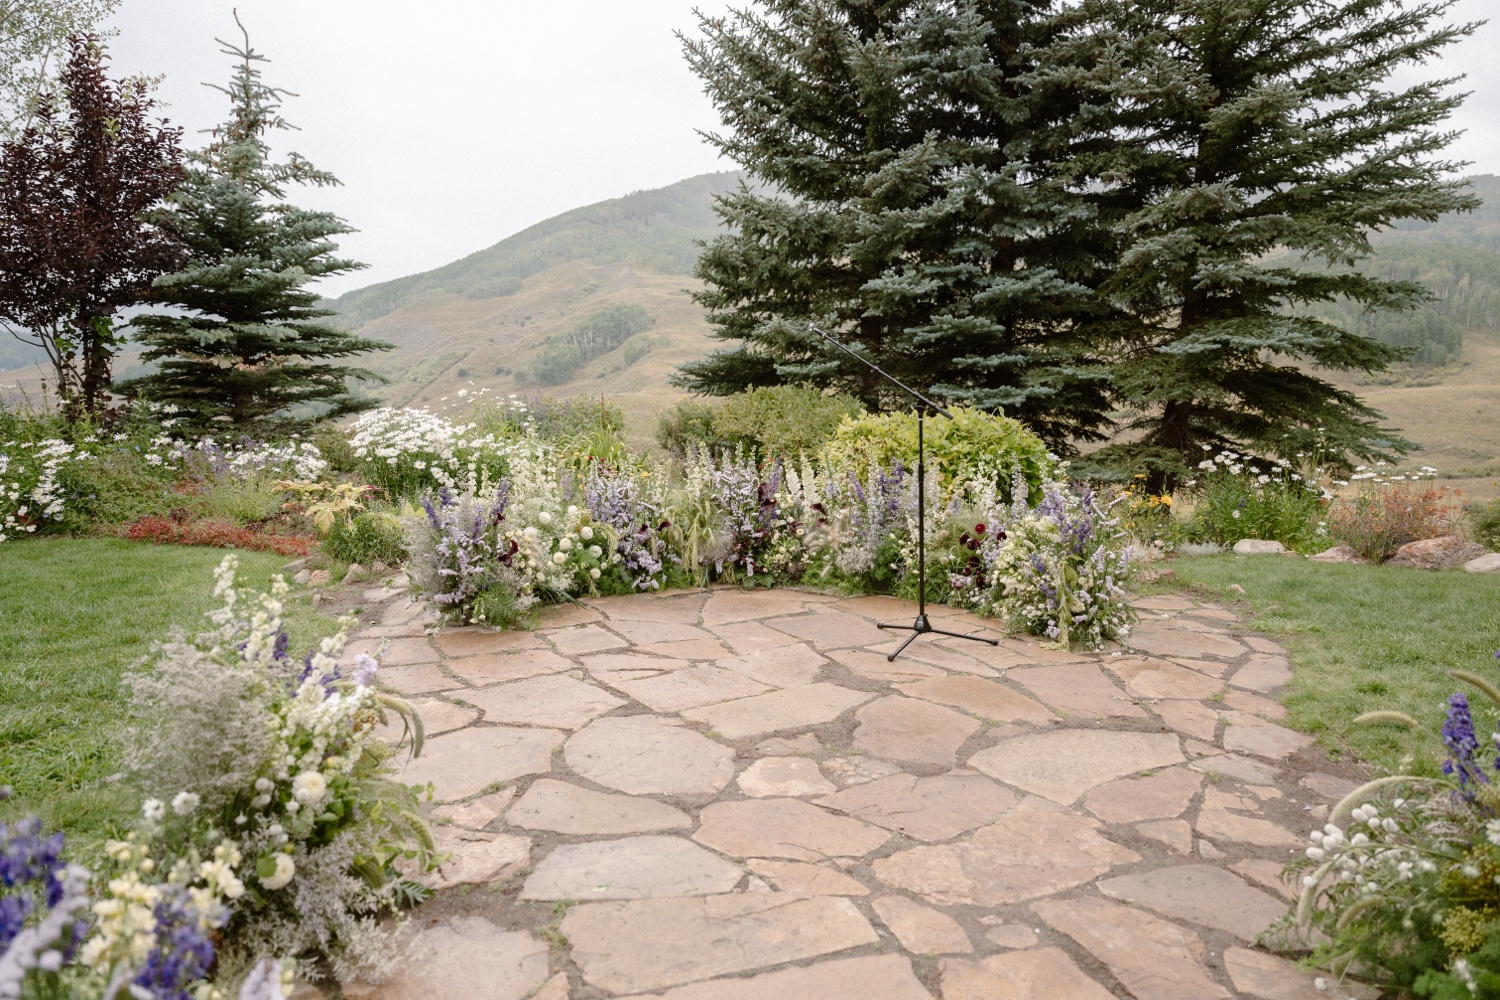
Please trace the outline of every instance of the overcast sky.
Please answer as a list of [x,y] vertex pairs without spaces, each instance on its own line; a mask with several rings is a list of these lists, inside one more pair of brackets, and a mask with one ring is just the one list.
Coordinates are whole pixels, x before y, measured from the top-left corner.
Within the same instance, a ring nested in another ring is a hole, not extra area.
[[[188,129],[190,145],[203,141],[192,133],[223,120],[228,99],[200,84],[227,80],[231,65],[213,39],[238,37],[231,11],[237,6],[254,46],[273,61],[264,68],[266,81],[301,95],[287,100],[283,115],[303,130],[280,142],[340,177],[345,187],[295,195],[298,204],[335,210],[361,231],[343,240],[344,251],[371,267],[321,284],[327,295],[442,265],[568,209],[732,166],[703,143],[694,130],[715,128],[715,113],[683,61],[673,30],[693,29],[692,0],[324,0],[124,0],[112,49],[116,73],[160,73],[169,118]],[[1453,148],[1479,172],[1500,172],[1500,25],[1492,24],[1454,50],[1436,73],[1470,75],[1465,88],[1476,91],[1455,122],[1468,133]],[[1479,18],[1495,0],[1459,0],[1458,18]],[[696,5],[713,14],[730,5],[719,0],[702,0]]]

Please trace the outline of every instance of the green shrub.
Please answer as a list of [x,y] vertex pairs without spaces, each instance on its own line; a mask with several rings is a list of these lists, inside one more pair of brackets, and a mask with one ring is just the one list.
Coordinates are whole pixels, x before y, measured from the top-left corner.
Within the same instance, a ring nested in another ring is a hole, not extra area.
[[390,565],[400,564],[406,557],[401,523],[398,517],[386,511],[367,511],[357,515],[347,524],[342,520],[336,520],[323,544],[325,555],[340,563],[359,563],[367,567],[377,560]]
[[716,432],[716,417],[717,409],[712,403],[690,399],[683,400],[661,413],[655,435],[656,441],[665,451],[675,454],[686,454],[692,446],[703,447],[716,451],[726,443]]
[[1476,504],[1471,507],[1469,513],[1475,539],[1488,548],[1500,550],[1500,497],[1485,504]]
[[1196,501],[1187,532],[1193,541],[1212,542],[1228,548],[1243,539],[1275,540],[1296,551],[1325,547],[1328,542],[1325,520],[1326,501],[1320,489],[1311,485],[1285,465],[1270,463],[1263,469],[1254,457],[1225,452],[1199,465],[1206,471],[1187,488]]
[[831,440],[843,419],[860,415],[863,409],[856,400],[845,396],[829,395],[817,390],[793,386],[779,386],[757,389],[727,397],[720,406],[715,416],[715,431],[730,446],[741,445],[754,449],[761,458],[769,459],[775,456],[795,456],[802,452],[815,453]]
[[[944,488],[977,480],[1006,486],[1017,466],[1030,486],[1034,499],[1040,499],[1039,485],[1054,466],[1043,442],[1014,419],[967,407],[952,407],[953,419],[928,418],[925,433],[927,463],[937,469]],[[841,422],[831,444],[835,465],[852,470],[862,481],[871,463],[886,469],[898,460],[913,469],[918,457],[918,418],[911,412],[864,415]]]

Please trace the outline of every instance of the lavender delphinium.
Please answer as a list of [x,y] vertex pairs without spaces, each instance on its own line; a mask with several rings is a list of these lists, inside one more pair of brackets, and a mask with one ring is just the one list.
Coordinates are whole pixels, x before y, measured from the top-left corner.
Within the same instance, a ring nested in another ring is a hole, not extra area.
[[751,578],[765,571],[763,553],[770,544],[779,519],[777,497],[782,473],[779,459],[772,466],[764,479],[753,458],[725,453],[716,464],[713,480],[714,497],[718,505],[726,532],[725,551],[716,562],[716,571],[724,574],[726,565],[732,571],[736,568]]
[[1446,718],[1441,732],[1443,741],[1451,756],[1443,765],[1443,772],[1450,776],[1456,776],[1460,787],[1468,795],[1467,789],[1470,782],[1488,785],[1489,781],[1482,768],[1475,765],[1474,757],[1479,747],[1467,698],[1463,693],[1455,693],[1450,697]]
[[620,558],[618,565],[634,590],[658,590],[663,584],[666,565],[670,558],[663,533],[670,528],[670,522],[661,517],[660,508],[648,502],[640,493],[637,480],[632,476],[593,468],[584,485],[584,504],[594,519],[614,530],[617,536],[616,553]]
[[214,944],[201,932],[197,909],[187,900],[185,892],[179,889],[160,900],[154,908],[155,925],[154,929],[155,945],[147,955],[132,983],[154,1000],[194,1000],[194,985],[204,979],[213,963],[215,954]]
[[509,485],[503,481],[496,488],[474,493],[457,493],[441,487],[435,495],[421,498],[423,517],[406,519],[407,548],[412,554],[408,570],[415,589],[427,596],[445,616],[463,623],[486,620],[499,608],[516,608],[522,604],[516,575],[510,564],[515,548],[503,533],[510,497]]
[[89,927],[82,918],[90,902],[87,890],[88,872],[62,862],[63,834],[42,835],[42,823],[33,817],[7,825],[0,822],[0,999],[11,1000],[21,997],[27,977],[55,974],[72,959]]

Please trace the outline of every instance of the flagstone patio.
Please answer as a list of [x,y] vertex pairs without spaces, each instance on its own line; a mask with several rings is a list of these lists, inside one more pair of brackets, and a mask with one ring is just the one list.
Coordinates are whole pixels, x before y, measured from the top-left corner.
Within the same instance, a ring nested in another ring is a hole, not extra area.
[[1283,648],[1238,626],[1233,613],[1184,597],[1144,598],[1130,646],[1094,654],[1049,650],[966,613],[936,608],[935,626],[1001,639],[999,646],[923,636],[893,664],[884,657],[898,642],[875,621],[910,621],[915,607],[891,598],[727,589],[598,599],[547,611],[537,632],[439,629],[400,592],[366,592],[367,621],[350,654],[390,643],[380,681],[421,708],[429,736],[422,756],[405,764],[404,781],[433,784],[436,837],[453,858],[426,879],[439,891],[411,915],[399,974],[377,988],[348,986],[347,995],[372,1000],[652,997],[667,1000],[956,1000],[1296,998],[1351,996],[1252,944],[1289,904],[1279,870],[1361,772],[1326,760],[1306,736],[1283,727],[1275,691],[1291,677]]

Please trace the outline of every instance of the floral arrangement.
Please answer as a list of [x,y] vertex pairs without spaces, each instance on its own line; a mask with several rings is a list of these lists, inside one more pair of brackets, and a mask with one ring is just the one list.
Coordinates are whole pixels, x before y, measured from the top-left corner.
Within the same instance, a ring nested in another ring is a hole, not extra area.
[[[1500,996],[1500,803],[1500,732],[1481,741],[1467,696],[1457,692],[1451,697],[1441,735],[1449,753],[1440,779],[1406,774],[1379,778],[1352,792],[1332,810],[1323,828],[1312,831],[1306,855],[1288,867],[1286,878],[1300,880],[1301,894],[1294,917],[1283,932],[1314,944],[1313,960],[1340,976],[1349,971],[1432,1000],[1456,1000]],[[1500,691],[1491,681],[1464,670],[1450,674],[1479,690],[1493,707],[1500,706]],[[1373,712],[1357,722],[1414,725],[1414,721],[1398,712]]]

